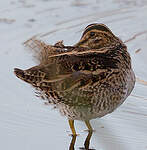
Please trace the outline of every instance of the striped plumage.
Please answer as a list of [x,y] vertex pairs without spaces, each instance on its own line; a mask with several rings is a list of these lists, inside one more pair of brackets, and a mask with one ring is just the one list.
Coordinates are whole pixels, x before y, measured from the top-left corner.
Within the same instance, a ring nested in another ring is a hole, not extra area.
[[41,91],[42,97],[47,99],[49,103],[55,104],[62,114],[68,117],[69,121],[73,134],[76,134],[74,129],[73,120],[81,120],[85,121],[88,128],[92,131],[92,129],[88,121],[94,118],[101,117],[111,112],[116,109],[119,105],[123,103],[125,99],[129,96],[134,86],[135,82],[135,76],[131,66],[131,59],[126,46],[119,38],[114,35],[108,27],[103,24],[91,24],[86,27],[83,33],[82,37],[78,43],[73,46],[64,46],[62,42],[57,43],[53,46],[44,44],[40,42],[40,52],[37,58],[40,60],[40,64],[36,66],[26,70],[15,69],[15,73],[17,77],[29,83]]

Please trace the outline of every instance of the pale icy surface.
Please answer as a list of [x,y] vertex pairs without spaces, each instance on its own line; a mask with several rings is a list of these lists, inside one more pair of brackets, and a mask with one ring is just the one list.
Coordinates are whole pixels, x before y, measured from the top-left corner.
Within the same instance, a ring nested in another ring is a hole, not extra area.
[[[147,0],[80,0],[5,0],[1,0],[0,3],[0,73],[0,150],[64,150],[68,149],[71,139],[68,135],[70,132],[67,120],[51,107],[44,105],[44,102],[36,98],[32,87],[26,83],[17,79],[13,73],[13,68],[16,67],[25,69],[35,65],[35,63],[32,58],[32,54],[23,47],[22,43],[31,37],[35,35],[41,34],[43,40],[51,44],[63,39],[65,44],[70,45],[78,41],[84,28],[90,23],[95,23],[95,22],[107,24],[110,29],[124,41],[130,40],[126,43],[132,58],[132,62],[137,78],[137,82],[134,90],[124,104],[111,114],[99,119],[92,120],[92,125],[96,131],[92,137],[90,147],[99,150],[147,150]],[[81,135],[76,138],[75,150],[82,146],[87,134],[87,133],[83,131],[86,128],[83,122],[77,121],[75,124],[77,132]]]

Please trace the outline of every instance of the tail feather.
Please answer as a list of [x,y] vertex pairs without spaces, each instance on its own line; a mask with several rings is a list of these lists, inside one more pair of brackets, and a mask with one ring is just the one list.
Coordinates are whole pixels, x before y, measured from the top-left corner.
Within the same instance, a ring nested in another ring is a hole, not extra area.
[[14,73],[18,78],[23,79],[25,78],[25,74],[23,70],[16,68],[14,68]]
[[38,84],[36,83],[39,83],[42,79],[42,75],[39,71],[33,70],[27,69],[29,70],[23,70],[16,68],[14,70],[15,75],[22,80],[31,84],[35,86]]

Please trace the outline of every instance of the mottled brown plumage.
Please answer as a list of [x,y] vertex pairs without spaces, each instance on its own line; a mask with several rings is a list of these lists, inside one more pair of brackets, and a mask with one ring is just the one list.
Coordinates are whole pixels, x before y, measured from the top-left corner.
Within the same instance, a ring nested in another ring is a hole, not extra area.
[[119,38],[115,36],[109,28],[103,24],[91,24],[85,28],[82,37],[78,43],[73,46],[64,46],[63,41],[61,41],[52,46],[36,40],[33,40],[33,44],[36,44],[39,50],[37,57],[41,64],[26,70],[15,69],[14,71],[17,77],[29,83],[35,87],[41,92],[40,94],[43,99],[47,99],[50,104],[55,104],[62,114],[68,117],[70,126],[72,130],[73,134],[76,134],[74,129],[73,120],[81,120],[85,121],[88,128],[92,131],[92,129],[88,121],[94,118],[101,117],[111,112],[116,109],[119,105],[123,103],[125,99],[129,96],[134,86],[135,82],[135,76],[132,69],[131,64],[131,59],[126,46]]

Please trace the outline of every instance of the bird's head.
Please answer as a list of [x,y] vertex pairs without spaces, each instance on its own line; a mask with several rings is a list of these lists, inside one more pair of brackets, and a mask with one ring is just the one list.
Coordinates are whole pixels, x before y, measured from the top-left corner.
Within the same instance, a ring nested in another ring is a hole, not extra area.
[[94,23],[96,24],[91,24],[86,27],[80,40],[77,44],[76,44],[73,46],[80,47],[97,48],[101,48],[106,47],[117,41],[118,41],[118,39],[106,25],[102,24],[98,24]]

